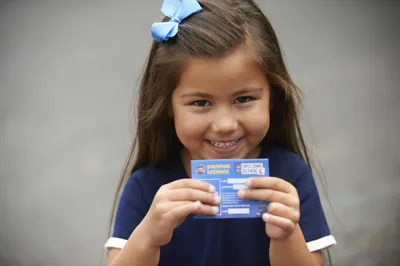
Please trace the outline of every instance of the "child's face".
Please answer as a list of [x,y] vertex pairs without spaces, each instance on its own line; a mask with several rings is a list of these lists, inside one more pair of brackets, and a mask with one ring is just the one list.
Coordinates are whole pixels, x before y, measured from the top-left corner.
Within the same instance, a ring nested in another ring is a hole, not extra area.
[[182,71],[180,81],[172,96],[172,114],[174,119],[177,136],[186,149],[184,161],[195,159],[233,159],[254,158],[259,155],[259,145],[267,133],[270,122],[269,110],[270,92],[268,83],[265,76],[255,61],[241,52],[237,52],[222,59],[217,60],[203,59],[195,59],[187,61]]

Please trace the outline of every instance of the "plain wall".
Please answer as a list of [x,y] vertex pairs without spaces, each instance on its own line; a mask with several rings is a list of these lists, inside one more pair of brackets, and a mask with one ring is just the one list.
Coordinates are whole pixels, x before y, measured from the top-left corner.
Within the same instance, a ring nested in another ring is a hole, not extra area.
[[[161,20],[161,1],[114,0],[110,1],[13,0],[0,2],[7,3],[0,11],[0,266],[90,266],[100,265],[103,255],[103,246],[107,238],[108,221],[115,189],[134,130],[131,114],[134,91],[152,40],[149,29],[152,23]],[[274,26],[282,45],[292,77],[304,93],[304,111],[302,117],[311,151],[323,168],[327,182],[328,195],[321,190],[321,194],[330,226],[339,244],[331,250],[334,265],[400,265],[399,229],[400,207],[400,53],[399,24],[400,4],[396,1],[386,1],[260,0],[259,2]]]

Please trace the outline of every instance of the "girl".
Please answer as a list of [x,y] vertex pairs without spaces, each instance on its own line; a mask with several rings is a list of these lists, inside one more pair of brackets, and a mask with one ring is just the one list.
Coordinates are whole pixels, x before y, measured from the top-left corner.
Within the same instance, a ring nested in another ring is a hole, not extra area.
[[[277,38],[268,20],[252,0],[181,0],[165,0],[162,10],[167,17],[160,23],[155,23],[152,28],[153,43],[140,87],[137,132],[121,184],[127,180],[119,202],[112,236],[106,244],[108,251],[108,266],[120,266],[153,265],[228,266],[243,265],[260,266],[322,265],[321,250],[335,244],[335,240],[331,235],[320,202],[299,124],[298,108],[297,104],[299,92],[291,80],[284,64]],[[213,196],[214,188],[208,184],[190,178],[190,161],[196,159],[231,159],[236,158],[269,158],[271,178],[251,178],[247,184],[248,188],[237,193],[243,199],[269,202],[268,211],[259,219],[194,219],[191,214],[216,215],[220,198]]]

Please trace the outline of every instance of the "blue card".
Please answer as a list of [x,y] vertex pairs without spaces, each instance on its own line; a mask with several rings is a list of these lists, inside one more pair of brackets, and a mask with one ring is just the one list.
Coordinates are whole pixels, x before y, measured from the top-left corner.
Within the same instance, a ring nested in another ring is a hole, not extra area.
[[267,202],[242,200],[237,197],[238,190],[246,187],[245,182],[247,178],[259,176],[269,176],[269,168],[268,159],[233,159],[231,160],[191,160],[191,170],[192,178],[206,182],[212,185],[216,188],[215,194],[221,197],[221,203],[219,207],[220,212],[216,216],[195,215],[194,218],[211,219],[242,218],[259,218],[267,209]]

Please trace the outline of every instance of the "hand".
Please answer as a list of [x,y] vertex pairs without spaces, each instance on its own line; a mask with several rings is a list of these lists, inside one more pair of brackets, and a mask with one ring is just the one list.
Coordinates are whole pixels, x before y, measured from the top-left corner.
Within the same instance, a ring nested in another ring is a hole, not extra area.
[[268,211],[261,216],[266,223],[266,234],[272,239],[282,240],[291,236],[296,229],[300,216],[300,200],[296,188],[292,185],[281,178],[267,177],[257,178],[249,178],[246,183],[248,189],[240,190],[238,193],[238,197],[242,199],[251,200],[264,201],[268,202]]
[[159,189],[154,198],[151,206],[140,227],[145,228],[146,234],[149,238],[147,243],[152,247],[160,247],[169,243],[176,227],[182,223],[188,215],[194,213],[206,215],[216,215],[219,211],[217,205],[221,202],[219,197],[214,196],[215,188],[208,183],[192,179],[181,179],[165,185]]

